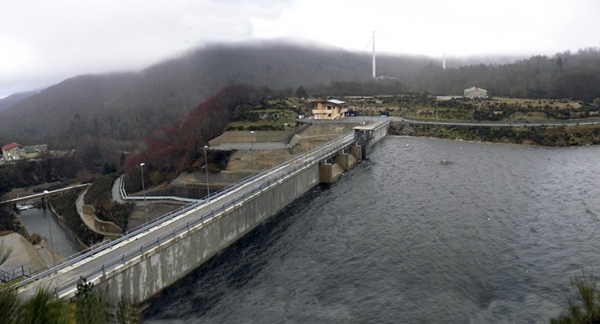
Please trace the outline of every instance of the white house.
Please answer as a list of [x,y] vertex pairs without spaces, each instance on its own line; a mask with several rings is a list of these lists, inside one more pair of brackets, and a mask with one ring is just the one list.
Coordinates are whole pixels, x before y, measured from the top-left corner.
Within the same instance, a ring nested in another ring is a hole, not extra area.
[[467,98],[473,99],[474,98],[488,98],[487,91],[487,90],[476,87],[471,87],[464,90],[464,97]]

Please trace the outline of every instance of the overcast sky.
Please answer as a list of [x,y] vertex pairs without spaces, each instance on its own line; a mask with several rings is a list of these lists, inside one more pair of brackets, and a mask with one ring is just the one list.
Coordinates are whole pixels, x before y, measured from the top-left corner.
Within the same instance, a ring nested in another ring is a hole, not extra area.
[[445,50],[447,56],[460,56],[510,54],[530,55],[541,54],[550,56],[558,52],[595,46],[600,48],[600,0],[500,0],[496,1],[436,0],[167,0],[1,0],[0,5],[0,98],[16,92],[47,86],[79,74],[140,69],[193,47],[216,42],[239,42],[264,39],[282,39],[325,44],[349,50],[367,52],[371,31],[376,30],[376,44],[379,52],[421,54],[440,58]]

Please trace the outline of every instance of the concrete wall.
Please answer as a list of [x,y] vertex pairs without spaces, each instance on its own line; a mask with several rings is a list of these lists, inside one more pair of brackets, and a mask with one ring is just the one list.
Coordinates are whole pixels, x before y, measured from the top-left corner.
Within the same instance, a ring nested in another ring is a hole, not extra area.
[[335,163],[339,164],[342,168],[346,171],[350,169],[355,166],[358,162],[358,160],[353,154],[349,153],[339,153],[335,158]]
[[108,297],[113,300],[118,300],[122,297],[129,298],[139,301],[154,295],[164,288],[172,284],[199,266],[218,252],[245,235],[261,223],[315,186],[319,183],[319,165],[316,163],[298,171],[294,175],[281,183],[272,184],[270,187],[257,192],[235,207],[214,217],[210,220],[191,229],[187,232],[169,239],[155,248],[146,252],[140,257],[128,261],[124,266],[102,275],[98,284],[102,290],[107,289]]
[[89,205],[82,205],[82,212],[80,216],[85,225],[93,231],[102,235],[109,236],[123,236],[123,229],[114,223],[113,222],[105,221],[98,219],[94,214],[94,210],[93,206]]
[[323,164],[319,165],[320,178],[320,182],[330,184],[335,183],[344,172],[344,170],[340,165],[336,163],[331,163],[333,164]]
[[51,212],[51,214],[60,226],[66,231],[68,235],[73,241],[77,243],[78,247],[78,248],[81,252],[89,247],[81,241],[69,227],[64,219],[64,217],[58,214],[51,204],[49,204]]
[[221,144],[228,143],[239,143],[262,142],[282,142],[286,141],[286,135],[293,131],[290,130],[289,132],[283,131],[256,131],[252,134],[248,131],[230,131],[226,132],[212,140],[209,143],[210,146],[217,146]]
[[[248,193],[243,201],[236,201],[236,205],[226,205],[222,210],[218,201],[213,202],[218,206],[213,217],[196,225],[191,225],[189,230],[179,234],[167,235],[157,240],[157,245],[152,244],[142,251],[141,255],[129,259],[125,258],[122,264],[116,267],[111,267],[98,277],[88,279],[106,293],[108,300],[114,302],[124,298],[140,302],[147,299],[185,276],[223,249],[227,247],[245,235],[267,219],[307,192],[321,181],[320,168],[329,168],[332,182],[343,173],[344,169],[332,156],[333,163],[320,165],[318,161],[297,170],[283,179],[262,186]],[[337,158],[344,164],[349,165],[356,162],[356,158],[347,157]],[[387,124],[381,127],[382,131],[376,134],[375,138],[380,139],[386,134]],[[62,298],[71,298],[74,290],[60,296]],[[187,216],[199,220],[201,212],[196,212],[200,215]],[[361,152],[351,146],[349,152]],[[210,205],[206,207],[210,210]]]
[[[389,120],[383,124],[379,125],[377,128],[373,129],[372,136],[371,138],[362,149],[361,153],[364,158],[369,155],[372,146],[374,145],[387,135],[389,126],[390,125],[390,121]],[[357,156],[361,156],[361,155],[357,155]]]

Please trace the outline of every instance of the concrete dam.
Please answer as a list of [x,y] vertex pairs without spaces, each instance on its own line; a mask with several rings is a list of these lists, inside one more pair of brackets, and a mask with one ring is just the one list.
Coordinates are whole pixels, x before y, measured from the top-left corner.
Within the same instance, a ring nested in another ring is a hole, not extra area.
[[248,233],[257,226],[320,183],[333,183],[345,172],[367,157],[372,146],[386,136],[390,121],[386,120],[372,124],[355,127],[353,132],[326,143],[292,159],[244,180],[205,201],[192,204],[172,213],[166,214],[147,226],[41,273],[12,286],[25,296],[32,294],[39,287],[49,287],[62,299],[74,298],[77,283],[82,276],[107,293],[107,299],[114,302],[124,298],[139,302],[149,298],[186,275],[217,253]]

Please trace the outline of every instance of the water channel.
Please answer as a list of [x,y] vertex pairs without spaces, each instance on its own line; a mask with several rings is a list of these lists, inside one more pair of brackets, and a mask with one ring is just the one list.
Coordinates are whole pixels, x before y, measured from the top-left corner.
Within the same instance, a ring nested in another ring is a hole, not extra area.
[[51,245],[54,250],[59,256],[57,262],[62,258],[66,258],[78,252],[76,243],[71,238],[65,229],[64,229],[56,222],[49,209],[34,208],[20,211],[19,212],[19,217],[22,223],[30,234],[38,233],[49,246]]
[[464,142],[423,138],[389,137],[376,146],[370,158],[346,174],[334,185],[315,189],[185,278],[150,301],[145,313],[145,323],[488,323],[544,323],[567,308],[566,296],[571,294],[570,279],[584,267],[597,267],[600,263],[600,162],[600,147],[549,148]]

